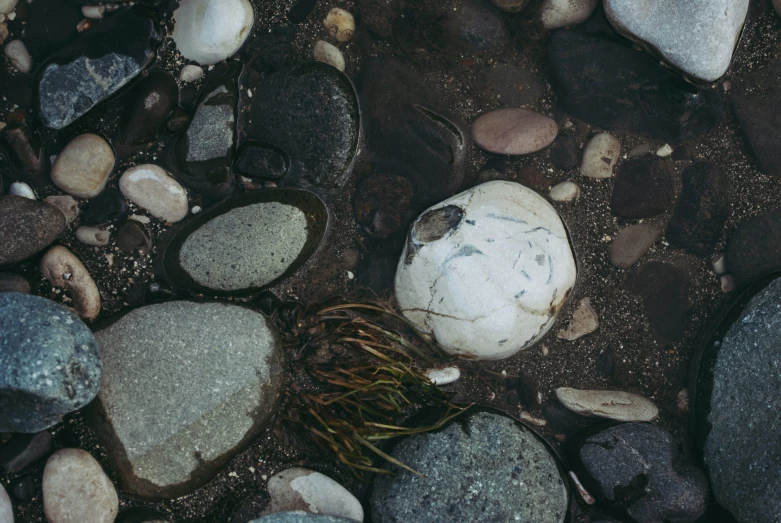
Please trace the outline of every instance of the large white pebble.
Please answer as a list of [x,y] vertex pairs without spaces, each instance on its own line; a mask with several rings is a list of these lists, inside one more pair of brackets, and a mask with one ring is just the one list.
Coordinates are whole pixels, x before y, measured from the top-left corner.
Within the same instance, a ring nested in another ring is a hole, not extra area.
[[105,187],[115,162],[115,156],[112,148],[102,137],[89,133],[78,136],[69,142],[62,150],[55,160],[51,170],[51,178],[56,186],[70,195],[82,198],[91,198],[101,193]]
[[254,12],[250,0],[180,0],[179,6],[174,13],[174,30],[172,35],[178,49],[185,58],[195,61],[202,65],[211,65],[226,59],[236,53],[250,34],[254,19]]
[[541,19],[544,27],[548,29],[554,29],[568,26],[578,24],[589,18],[599,4],[599,0],[545,0],[541,9]]
[[613,177],[613,169],[620,156],[621,146],[619,140],[607,133],[601,133],[596,135],[589,141],[584,150],[580,171],[585,176],[598,179]]
[[47,461],[43,476],[43,498],[45,515],[50,523],[113,523],[118,513],[118,496],[115,488],[98,463],[90,454],[83,450],[70,448],[57,451]]
[[512,182],[491,181],[459,194],[428,209],[414,223],[398,266],[395,283],[396,298],[402,312],[420,331],[431,336],[448,353],[484,359],[499,359],[508,357],[538,341],[550,328],[575,283],[576,267],[565,228],[555,209],[543,198],[530,189]]
[[161,167],[153,164],[143,164],[128,169],[121,177],[119,183],[120,190],[125,197],[154,216],[165,221],[173,223],[180,221],[188,215],[188,206],[187,193],[183,186],[178,182]]
[[6,44],[4,51],[5,56],[9,59],[14,67],[22,73],[29,73],[32,69],[33,63],[32,58],[25,45],[21,40],[14,40]]
[[12,505],[11,501],[9,497],[1,483],[0,485],[0,523],[14,523],[14,519]]
[[66,289],[71,293],[75,312],[82,318],[92,321],[98,316],[101,308],[101,302],[100,293],[92,277],[81,261],[73,253],[63,246],[53,246],[43,257],[40,263],[41,273],[52,285]]
[[343,56],[339,49],[333,45],[322,40],[318,40],[315,45],[313,51],[313,58],[318,61],[329,64],[343,72],[345,69],[345,61]]
[[658,409],[654,403],[647,399],[637,395],[621,391],[582,390],[566,387],[556,389],[557,399],[568,409],[579,414],[598,417],[627,422],[644,422],[651,421],[658,416]]
[[349,12],[343,9],[334,7],[330,10],[324,21],[324,25],[328,31],[331,37],[335,38],[338,42],[344,42],[348,41],[353,37],[355,30],[355,21],[353,15]]
[[303,511],[363,522],[364,516],[364,511],[359,501],[346,489],[333,479],[318,472],[298,467],[294,467],[278,473],[270,478],[268,484],[268,492],[271,499],[269,505],[264,512],[264,515],[278,512]]

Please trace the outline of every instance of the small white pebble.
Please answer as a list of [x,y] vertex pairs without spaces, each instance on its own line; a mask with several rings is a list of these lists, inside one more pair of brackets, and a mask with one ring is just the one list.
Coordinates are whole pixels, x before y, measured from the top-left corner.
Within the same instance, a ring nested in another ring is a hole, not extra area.
[[22,73],[29,73],[32,69],[33,64],[32,59],[24,43],[20,40],[13,40],[6,45],[4,51],[5,56],[9,59],[14,67]]
[[109,266],[109,267],[113,266],[114,259],[114,255],[112,253],[108,253],[104,255],[106,256],[105,257]]
[[251,88],[250,90],[248,87],[247,92],[248,97],[252,98],[252,93]]
[[137,222],[145,224],[149,224],[151,221],[149,217],[147,216],[134,214],[129,217],[130,220],[138,221]]
[[192,214],[196,214],[202,211],[201,207],[196,205],[192,207],[191,212]]
[[427,370],[425,375],[436,385],[444,385],[452,383],[456,381],[460,378],[461,372],[459,368],[454,366]]
[[660,157],[666,157],[670,155],[673,151],[672,147],[668,144],[665,144],[659,148],[656,152],[656,155]]
[[196,65],[189,64],[184,66],[180,72],[180,79],[182,82],[189,83],[194,82],[198,80],[204,76],[204,72],[202,68]]
[[720,276],[726,274],[727,270],[726,265],[725,256],[722,254],[712,262],[714,273]]
[[355,30],[355,21],[353,15],[349,12],[340,8],[335,7],[330,10],[324,22],[324,24],[330,35],[338,41],[343,42],[349,41],[353,37]]
[[354,273],[351,271],[346,271],[347,278],[350,280],[353,280],[355,277]]
[[33,200],[35,200],[36,196],[32,188],[27,184],[23,182],[15,182],[10,185],[9,194],[19,196]]
[[729,275],[723,275],[720,280],[721,288],[722,293],[728,293],[733,291],[735,286],[733,277]]
[[103,19],[105,11],[105,6],[83,6],[81,8],[83,16],[90,19]]
[[576,200],[580,195],[580,188],[576,183],[569,181],[561,182],[550,189],[550,196],[552,200],[560,202],[570,202]]
[[16,12],[12,12],[7,15],[7,19],[11,21],[15,20],[16,16]]

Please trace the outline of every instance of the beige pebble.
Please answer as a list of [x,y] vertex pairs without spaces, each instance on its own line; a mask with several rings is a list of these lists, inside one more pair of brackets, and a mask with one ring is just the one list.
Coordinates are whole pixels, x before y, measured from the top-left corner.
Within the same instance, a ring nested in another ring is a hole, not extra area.
[[598,326],[598,314],[591,306],[589,298],[583,298],[574,312],[571,320],[565,329],[558,332],[557,337],[569,341],[574,341],[597,330]]
[[92,321],[99,315],[101,307],[101,300],[99,291],[93,279],[84,265],[73,253],[63,246],[56,246],[49,249],[43,257],[40,265],[43,276],[54,286],[67,289],[71,294],[73,299],[75,312],[82,318]]
[[340,8],[335,7],[329,11],[324,21],[324,24],[331,37],[340,42],[344,42],[348,41],[353,37],[355,30],[355,21],[353,15],[349,12]]
[[566,387],[556,389],[557,399],[568,409],[578,414],[628,422],[640,422],[651,421],[658,416],[658,409],[653,402],[641,396],[621,391],[587,390],[582,390]]
[[560,202],[570,202],[579,198],[581,191],[579,186],[575,183],[571,181],[566,181],[561,183],[560,183],[551,188],[550,192],[550,196],[552,200]]
[[545,115],[527,109],[513,108],[506,108],[492,111],[484,114],[475,120],[472,127],[472,134],[476,144],[484,150],[500,154],[513,155],[520,155],[529,154],[540,150],[551,144],[558,134],[558,127],[553,119]]
[[110,232],[97,227],[87,226],[82,226],[77,229],[75,234],[78,241],[91,246],[103,246],[109,243],[110,236]]
[[607,133],[601,133],[596,135],[589,141],[584,150],[580,171],[583,175],[591,178],[600,179],[609,178],[613,176],[613,169],[620,156],[621,146],[620,142],[614,137]]
[[32,70],[33,64],[32,58],[29,53],[24,43],[20,40],[14,40],[5,45],[4,54],[11,62],[14,68],[23,73],[28,73]]
[[62,190],[70,195],[82,198],[91,198],[101,193],[105,187],[115,162],[115,156],[111,147],[102,137],[89,133],[78,136],[69,142],[58,155],[51,169],[51,179]]
[[328,64],[343,72],[345,69],[345,60],[340,50],[335,46],[322,40],[318,40],[315,44],[313,51],[313,58],[318,61]]
[[126,170],[121,177],[119,183],[120,190],[125,197],[157,218],[173,223],[180,221],[189,213],[187,193],[183,186],[177,181],[163,168],[153,164],[142,164]]
[[42,486],[44,510],[48,523],[113,523],[118,512],[118,496],[115,488],[97,461],[87,452],[80,449],[66,448],[58,451],[49,458],[44,469]]

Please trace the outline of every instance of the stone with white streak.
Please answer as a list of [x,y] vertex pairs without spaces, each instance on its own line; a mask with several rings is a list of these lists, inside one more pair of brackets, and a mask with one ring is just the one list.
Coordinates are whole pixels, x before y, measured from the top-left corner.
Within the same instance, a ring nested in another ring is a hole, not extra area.
[[626,422],[646,422],[651,421],[657,417],[659,412],[657,407],[652,401],[637,395],[621,391],[582,390],[566,387],[561,387],[556,390],[557,399],[568,409],[578,414]]
[[643,43],[660,54],[667,62],[700,81],[711,82],[721,77],[728,69],[746,17],[750,0],[605,0],[604,9],[611,23],[618,31],[632,39]]
[[548,29],[555,29],[578,24],[588,19],[598,6],[600,0],[545,0],[541,9],[541,19],[544,27]]
[[533,345],[549,330],[575,283],[576,267],[565,228],[555,209],[535,192],[519,184],[503,181],[491,181],[459,194],[428,209],[414,222],[398,267],[395,283],[396,298],[403,314],[421,331],[429,335],[448,353],[484,359],[503,359]]
[[120,190],[125,197],[154,216],[165,221],[172,223],[180,221],[188,215],[188,202],[186,189],[161,167],[153,164],[144,164],[132,167],[123,173],[119,182]]
[[280,472],[271,477],[268,482],[268,492],[271,499],[268,506],[262,515],[299,510],[358,521],[364,521],[364,511],[359,501],[346,489],[333,479],[318,472],[299,467],[294,467]]
[[250,34],[254,19],[253,7],[249,0],[180,0],[179,6],[174,13],[174,23],[173,38],[178,49],[185,58],[195,61],[202,65],[211,65],[226,59],[236,53]]
[[113,523],[118,513],[118,496],[115,488],[97,461],[86,450],[67,448],[58,451],[49,458],[44,469],[42,490],[43,494],[44,512],[49,523]]

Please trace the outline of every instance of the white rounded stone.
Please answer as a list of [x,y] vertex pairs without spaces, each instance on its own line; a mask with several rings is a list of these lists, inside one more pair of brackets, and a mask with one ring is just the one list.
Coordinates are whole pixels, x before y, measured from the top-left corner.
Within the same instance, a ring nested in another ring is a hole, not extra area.
[[570,202],[576,200],[580,195],[580,188],[576,183],[569,181],[561,182],[550,189],[550,196],[552,200],[560,202]]
[[97,461],[87,452],[80,449],[67,448],[57,451],[48,460],[44,469],[42,490],[45,516],[50,523],[113,523],[118,513],[118,496],[115,488]]
[[0,14],[7,15],[14,11],[17,4],[19,0],[0,0]]
[[458,367],[452,366],[448,367],[431,369],[426,372],[426,376],[436,385],[444,385],[452,383],[458,380],[462,374]]
[[534,191],[516,183],[504,181],[493,181],[482,184],[431,207],[415,221],[398,266],[395,283],[396,298],[402,313],[422,332],[431,336],[446,352],[481,359],[503,359],[533,345],[549,330],[575,283],[576,267],[564,225],[554,208]]
[[713,269],[716,275],[722,276],[727,273],[726,260],[725,255],[721,254],[712,262]]
[[348,41],[353,37],[355,30],[355,21],[353,15],[349,12],[343,9],[335,7],[331,9],[324,20],[324,24],[330,36],[340,42],[344,42]]
[[599,4],[599,0],[545,0],[541,9],[541,19],[544,27],[548,29],[555,29],[578,24],[589,18]]
[[662,157],[666,157],[671,155],[673,151],[672,147],[668,144],[665,144],[658,149],[657,148],[656,154],[657,156]]
[[81,8],[83,16],[90,19],[103,19],[106,7],[102,5],[96,5],[94,6],[83,6]]
[[25,45],[21,40],[14,40],[5,45],[4,52],[5,56],[9,59],[14,67],[19,71],[23,73],[28,73],[32,70],[33,64],[32,58]]
[[613,177],[613,169],[620,156],[621,146],[619,140],[607,133],[601,133],[596,135],[589,141],[584,150],[580,171],[585,176],[598,179]]
[[42,275],[54,286],[67,289],[73,298],[73,307],[76,313],[82,318],[92,321],[99,315],[101,307],[100,293],[92,277],[79,258],[66,248],[58,245],[48,250],[41,260],[40,265]]
[[102,137],[89,133],[78,136],[69,142],[62,150],[55,160],[51,170],[51,179],[58,188],[71,195],[82,198],[91,198],[101,193],[105,187],[115,162],[115,156],[112,148]]
[[189,64],[184,66],[180,72],[180,81],[187,83],[191,83],[196,81],[202,78],[205,74],[203,68],[193,64]]
[[153,164],[143,164],[128,169],[121,177],[119,183],[120,190],[125,197],[154,216],[167,222],[174,223],[182,220],[188,213],[188,204],[187,193],[183,186],[178,182],[161,167]]
[[110,232],[106,230],[90,226],[82,226],[77,229],[75,234],[78,241],[87,245],[96,246],[103,246],[107,244],[110,238]]
[[567,409],[579,414],[605,418],[618,421],[631,422],[644,422],[651,421],[658,416],[658,409],[652,401],[637,395],[621,391],[582,390],[566,387],[556,389],[556,397]]
[[343,72],[345,69],[345,60],[340,50],[335,46],[322,40],[318,40],[315,45],[313,51],[313,58],[318,61],[328,64]]
[[36,200],[36,196],[33,190],[27,183],[21,182],[15,182],[10,185],[9,192],[12,196],[13,195],[21,196],[32,200]]
[[2,484],[0,484],[0,523],[14,523],[14,519],[11,500],[10,499]]
[[174,22],[173,39],[182,55],[186,58],[197,62],[202,65],[211,65],[226,59],[236,53],[250,34],[254,19],[254,12],[250,0],[180,0],[179,6],[174,13]]
[[294,467],[278,473],[271,477],[268,482],[268,492],[271,500],[263,515],[280,512],[303,511],[363,522],[364,512],[360,503],[351,493],[335,480],[318,472],[298,467]]

